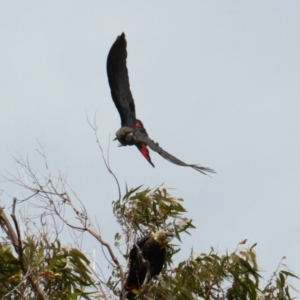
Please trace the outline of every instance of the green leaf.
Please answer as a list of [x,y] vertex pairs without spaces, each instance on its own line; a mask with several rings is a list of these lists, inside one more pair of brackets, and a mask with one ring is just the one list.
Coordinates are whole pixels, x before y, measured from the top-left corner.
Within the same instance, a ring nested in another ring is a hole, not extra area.
[[289,276],[299,279],[299,277],[292,273],[284,270],[280,271],[280,272],[287,276]]

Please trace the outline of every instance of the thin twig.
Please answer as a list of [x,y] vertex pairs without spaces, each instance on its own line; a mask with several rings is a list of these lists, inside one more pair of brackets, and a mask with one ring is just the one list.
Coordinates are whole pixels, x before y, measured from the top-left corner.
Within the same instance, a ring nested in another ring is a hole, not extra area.
[[109,164],[109,160],[105,158],[104,151],[99,140],[98,133],[98,127],[96,123],[96,114],[94,117],[94,124],[91,123],[87,115],[87,119],[88,123],[90,126],[94,131],[95,136],[96,140],[96,142],[101,152],[103,160],[108,171],[113,177],[114,178],[117,185],[119,196],[119,201],[121,198],[121,191],[119,182],[116,176],[111,169]]

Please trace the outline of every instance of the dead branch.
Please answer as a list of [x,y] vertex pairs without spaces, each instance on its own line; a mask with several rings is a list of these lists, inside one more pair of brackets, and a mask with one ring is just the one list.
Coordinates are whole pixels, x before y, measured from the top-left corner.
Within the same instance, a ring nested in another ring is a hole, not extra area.
[[23,275],[27,280],[32,287],[36,294],[39,300],[47,300],[47,298],[42,290],[38,284],[38,281],[33,278],[30,273],[26,259],[24,256],[22,243],[20,231],[17,219],[15,215],[15,209],[17,200],[18,199],[14,198],[13,209],[11,216],[13,220],[17,234],[15,232],[5,213],[4,208],[0,206],[0,224],[3,229],[7,234],[12,243],[17,254],[19,258],[19,262],[22,270]]
[[150,281],[151,277],[150,269],[150,265],[149,261],[144,259],[142,252],[137,244],[135,243],[134,245],[137,251],[138,256],[140,260],[141,261],[143,266],[145,267],[147,271],[146,272],[145,278],[141,286],[141,288],[147,284]]
[[[87,116],[87,119],[88,123],[90,126],[94,131],[96,142],[101,152],[102,156],[104,162],[108,172],[112,175],[117,185],[119,196],[119,201],[121,198],[121,190],[119,182],[116,176],[111,169],[109,163],[109,154],[107,158],[105,158],[104,153],[104,151],[101,145],[98,135],[98,127],[96,123],[96,114],[94,118],[94,123],[92,124],[88,118]],[[109,153],[109,150],[108,152]]]
[[[40,209],[44,209],[43,216],[50,215],[54,221],[54,215],[64,224],[70,228],[80,232],[88,231],[107,251],[111,260],[107,260],[120,272],[121,284],[121,297],[126,299],[123,291],[124,283],[124,274],[122,266],[111,247],[91,225],[86,211],[83,204],[73,191],[72,191],[79,202],[82,204],[83,212],[78,210],[75,206],[66,190],[66,179],[60,173],[58,177],[53,177],[48,166],[46,155],[43,147],[39,142],[40,148],[37,152],[43,157],[46,173],[41,179],[37,172],[32,170],[28,159],[24,160],[22,157],[14,157],[16,164],[21,168],[22,172],[18,170],[17,176],[10,174],[10,178],[4,177],[6,181],[18,185],[33,194],[28,195],[18,202],[22,202],[27,201],[35,197],[41,202],[30,203],[31,205]],[[21,235],[15,213],[16,200],[13,206],[13,212],[11,216],[15,226],[15,231],[4,214],[0,218],[0,222],[5,224],[4,229],[10,238],[19,257],[22,264],[22,270],[24,274],[27,270],[23,253]],[[114,178],[118,187],[119,201],[121,198],[121,191],[119,183],[116,177],[110,168],[108,160],[105,159],[103,150],[97,135],[97,125],[93,125],[89,122],[90,126],[94,129],[97,143],[101,151],[104,162],[108,171]],[[75,213],[81,225],[79,226],[71,223],[64,217],[67,203]],[[36,291],[40,299],[46,299],[42,292],[37,289],[38,285],[32,280],[29,273],[28,278],[31,284],[35,284],[34,290]],[[35,216],[38,218],[41,220],[41,216]],[[44,205],[38,204],[43,202]],[[26,175],[30,179],[28,181]]]
[[97,240],[104,246],[106,247],[113,261],[118,268],[120,272],[121,282],[122,288],[124,285],[124,274],[122,266],[119,261],[117,257],[115,255],[111,247],[107,242],[103,240],[101,236],[94,231],[87,222],[85,218],[83,218],[82,214],[76,208],[73,204],[70,198],[68,196],[68,202],[71,207],[72,207],[78,218],[83,226],[83,229],[87,231]]

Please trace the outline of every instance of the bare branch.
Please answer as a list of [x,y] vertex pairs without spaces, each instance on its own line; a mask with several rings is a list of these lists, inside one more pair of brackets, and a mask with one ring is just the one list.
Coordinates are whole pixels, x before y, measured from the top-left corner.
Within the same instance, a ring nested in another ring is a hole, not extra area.
[[4,208],[5,207],[0,207],[0,224],[2,228],[5,232],[11,241],[13,245],[16,252],[18,253],[19,249],[19,243],[18,238],[14,231],[14,230],[5,213]]
[[106,247],[113,261],[118,268],[120,272],[121,282],[123,288],[124,284],[124,274],[122,266],[119,261],[117,257],[115,255],[111,247],[107,242],[103,240],[101,236],[98,234],[87,224],[86,219],[83,218],[82,215],[76,208],[73,204],[70,198],[68,198],[68,202],[78,217],[80,221],[83,226],[84,230],[88,231],[90,234],[104,246]]
[[142,287],[147,284],[150,280],[151,278],[150,269],[150,265],[149,261],[144,259],[142,252],[137,244],[135,243],[134,245],[136,248],[138,256],[142,263],[146,269],[147,270],[146,273],[144,281],[141,286]]
[[[114,178],[117,185],[119,196],[119,201],[121,198],[121,191],[119,182],[116,176],[111,169],[109,163],[109,154],[107,160],[104,155],[104,151],[99,140],[98,133],[98,127],[96,123],[96,114],[94,118],[94,123],[92,124],[88,118],[88,115],[87,118],[88,123],[90,126],[94,131],[96,142],[101,152],[103,160],[108,171],[113,177]],[[107,152],[109,153],[109,151]]]
[[47,300],[47,298],[35,279],[30,275],[30,271],[25,257],[24,258],[21,236],[19,226],[15,215],[15,211],[17,199],[15,198],[14,197],[13,210],[12,214],[11,216],[14,222],[17,234],[16,234],[11,225],[2,207],[0,209],[0,224],[5,232],[6,232],[13,245],[18,256],[23,275],[28,281],[37,295],[38,299],[43,300]]
[[[44,219],[49,215],[52,219],[56,230],[56,235],[58,235],[58,224],[62,223],[76,232],[84,232],[86,231],[98,241],[106,251],[103,251],[104,254],[109,254],[107,260],[113,267],[117,269],[120,275],[121,285],[121,295],[124,299],[124,274],[122,266],[109,243],[105,241],[99,233],[94,229],[87,212],[83,204],[68,184],[65,177],[60,173],[56,177],[51,174],[47,160],[44,147],[39,143],[40,149],[36,150],[43,159],[45,170],[45,175],[40,176],[38,172],[33,170],[28,160],[21,157],[13,157],[17,166],[17,175],[10,174],[8,178],[4,177],[6,181],[17,185],[32,193],[29,196],[25,194],[23,199],[14,199],[12,210],[13,212],[11,216],[14,222],[14,230],[3,211],[0,207],[0,223],[11,240],[16,251],[19,257],[22,269],[22,273],[27,276],[29,282],[40,299],[46,299],[44,294],[39,288],[39,283],[33,280],[31,273],[26,263],[26,258],[23,254],[22,241],[20,229],[15,213],[17,203],[24,202],[34,198],[40,201],[29,202],[30,205],[43,210],[42,214],[35,215],[30,218],[36,218],[43,224],[45,223]],[[109,173],[114,177],[118,189],[119,199],[121,199],[121,192],[118,180],[110,168],[108,161],[104,158],[104,153],[97,135],[97,125],[88,124],[94,129],[97,143],[101,151],[104,162]],[[75,212],[76,218],[81,224],[73,224],[64,216],[68,206]],[[77,209],[66,189],[66,187],[70,188],[75,197],[82,205],[82,210]],[[104,295],[102,285],[100,289]]]

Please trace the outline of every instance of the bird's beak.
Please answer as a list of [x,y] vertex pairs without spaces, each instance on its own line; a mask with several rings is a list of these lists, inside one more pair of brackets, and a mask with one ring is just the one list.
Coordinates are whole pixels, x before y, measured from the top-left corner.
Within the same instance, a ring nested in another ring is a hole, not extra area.
[[[120,147],[124,146],[120,143],[118,146],[119,147]],[[116,137],[112,140],[115,141],[117,140],[117,137]]]
[[173,239],[174,235],[173,233],[167,233],[167,239],[169,243],[172,239]]

